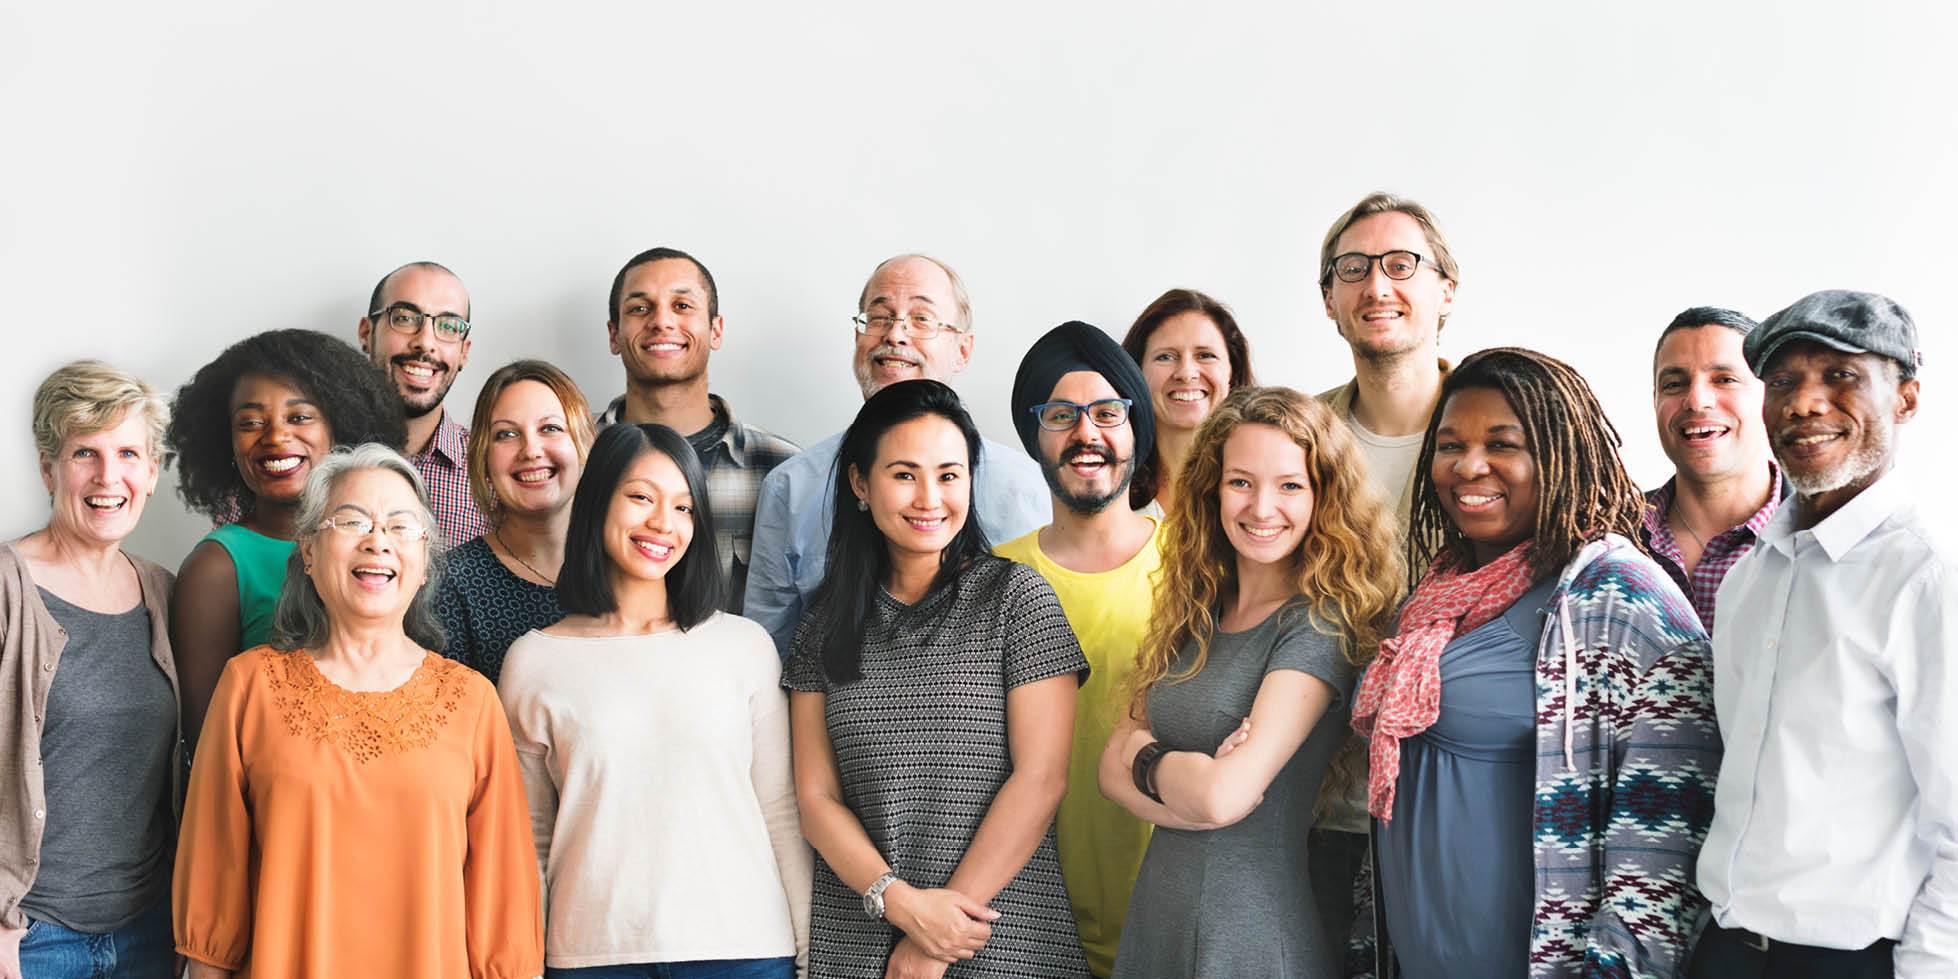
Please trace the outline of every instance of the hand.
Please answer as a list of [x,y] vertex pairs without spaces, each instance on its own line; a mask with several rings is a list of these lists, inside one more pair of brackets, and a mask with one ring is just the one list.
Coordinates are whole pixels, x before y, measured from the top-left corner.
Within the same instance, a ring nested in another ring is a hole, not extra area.
[[899,928],[925,955],[947,964],[972,957],[990,937],[990,921],[997,919],[998,913],[959,892],[944,888],[918,889],[900,880],[892,883],[884,893],[887,921]]
[[884,979],[940,979],[948,969],[949,963],[934,958],[924,952],[914,941],[907,937],[901,940],[889,956]]
[[19,947],[26,932],[26,928],[16,929],[0,927],[0,979],[22,979],[19,957]]
[[1251,727],[1251,719],[1247,716],[1235,730],[1225,738],[1214,753],[1214,758],[1221,760],[1247,741],[1250,735]]

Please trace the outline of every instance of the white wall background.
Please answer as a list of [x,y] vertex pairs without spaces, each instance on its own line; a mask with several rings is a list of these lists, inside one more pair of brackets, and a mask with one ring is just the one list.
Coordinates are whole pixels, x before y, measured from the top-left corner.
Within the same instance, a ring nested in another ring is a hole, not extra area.
[[[1958,473],[1944,458],[1958,432],[1953,227],[1958,225],[1958,70],[1946,47],[1958,31],[1958,5],[1813,3],[1081,5],[408,2],[69,4],[0,1],[0,317],[8,338],[0,427],[0,534],[25,533],[45,520],[28,428],[32,386],[66,359],[102,356],[173,390],[228,343],[258,329],[299,325],[351,337],[374,279],[407,259],[435,258],[461,273],[475,299],[475,351],[449,402],[466,419],[481,377],[511,357],[538,355],[564,365],[601,404],[623,386],[603,339],[605,291],[620,262],[641,248],[668,243],[698,254],[719,277],[728,329],[711,377],[741,417],[807,443],[845,425],[859,402],[847,368],[855,292],[878,259],[924,249],[959,267],[973,289],[979,335],[975,365],[957,382],[989,434],[1011,440],[1005,396],[1024,345],[1055,322],[1080,317],[1117,333],[1164,287],[1194,285],[1233,304],[1252,339],[1260,379],[1319,390],[1352,372],[1314,287],[1317,241],[1337,213],[1374,188],[1415,195],[1441,214],[1464,270],[1445,355],[1511,342],[1550,351],[1585,370],[1625,435],[1633,474],[1650,486],[1668,474],[1650,420],[1648,363],[1654,333],[1684,306],[1716,303],[1762,317],[1814,288],[1849,287],[1889,293],[1917,315],[1927,353],[1924,414],[1905,430],[1906,469],[1924,486]],[[181,510],[168,477],[131,546],[171,566],[206,527]]]

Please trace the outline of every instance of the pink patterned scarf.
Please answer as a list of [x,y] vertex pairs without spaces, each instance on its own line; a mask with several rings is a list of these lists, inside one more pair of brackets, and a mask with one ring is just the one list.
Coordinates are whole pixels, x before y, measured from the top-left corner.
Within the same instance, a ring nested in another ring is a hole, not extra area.
[[1352,728],[1370,741],[1369,812],[1384,821],[1391,821],[1403,739],[1422,732],[1438,719],[1441,687],[1439,662],[1443,649],[1454,637],[1473,630],[1497,617],[1528,591],[1533,582],[1529,567],[1530,542],[1524,542],[1483,567],[1464,572],[1457,569],[1455,558],[1446,554],[1436,560],[1400,611],[1398,633],[1383,641],[1354,698]]

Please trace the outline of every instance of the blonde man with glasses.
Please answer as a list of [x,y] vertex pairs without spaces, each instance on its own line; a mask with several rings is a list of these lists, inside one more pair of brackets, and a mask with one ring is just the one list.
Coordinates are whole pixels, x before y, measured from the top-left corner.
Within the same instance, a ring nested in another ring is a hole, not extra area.
[[[948,383],[969,364],[974,346],[970,301],[961,278],[942,261],[920,254],[904,254],[879,263],[862,289],[857,309],[852,370],[866,398],[901,379],[929,378]],[[831,473],[841,441],[840,433],[816,443],[775,469],[763,484],[758,502],[743,614],[767,628],[784,657],[799,621],[824,573],[830,531]],[[985,438],[973,504],[988,541],[1014,539],[1049,522],[1052,507],[1040,468],[1022,453]]]

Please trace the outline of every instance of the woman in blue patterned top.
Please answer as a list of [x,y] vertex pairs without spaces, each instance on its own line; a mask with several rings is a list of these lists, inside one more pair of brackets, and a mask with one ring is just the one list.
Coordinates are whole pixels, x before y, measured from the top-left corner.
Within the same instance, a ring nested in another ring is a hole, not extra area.
[[1027,566],[993,556],[969,504],[981,437],[955,393],[937,380],[912,380],[889,385],[867,399],[838,449],[833,525],[825,576],[792,640],[784,685],[790,689],[792,756],[802,828],[818,855],[812,899],[807,972],[822,979],[1047,979],[1086,979],[1088,973],[1056,856],[1053,820],[1066,784],[1077,688],[1089,667],[1046,579]]
[[1409,549],[1410,567],[1427,567],[1355,695],[1353,727],[1370,741],[1369,808],[1375,818],[1375,885],[1387,932],[1379,944],[1384,976],[1655,976],[1680,975],[1703,902],[1691,883],[1694,865],[1710,821],[1719,754],[1708,645],[1695,610],[1668,575],[1634,544],[1644,500],[1617,456],[1618,437],[1585,381],[1567,365],[1531,350],[1496,348],[1469,356],[1446,378],[1419,457]]
[[467,454],[470,489],[492,530],[451,550],[435,606],[448,640],[442,654],[472,667],[496,683],[509,645],[527,632],[549,625],[564,617],[554,588],[563,561],[572,501],[594,434],[586,400],[576,385],[561,369],[540,360],[517,360],[490,374],[480,391],[471,425]]

